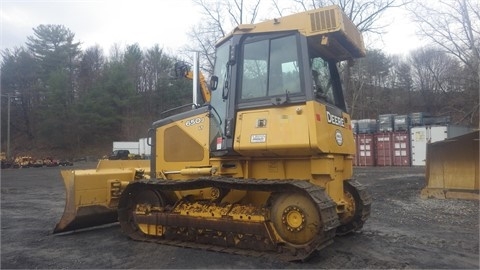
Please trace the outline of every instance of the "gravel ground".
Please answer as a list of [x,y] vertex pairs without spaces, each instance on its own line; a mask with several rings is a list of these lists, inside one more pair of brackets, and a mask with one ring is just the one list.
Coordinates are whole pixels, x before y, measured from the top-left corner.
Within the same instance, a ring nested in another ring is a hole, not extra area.
[[[278,269],[295,268],[316,268],[329,269],[333,268],[430,269],[479,269],[479,201],[420,199],[420,191],[425,184],[424,167],[355,167],[355,179],[367,186],[373,197],[371,217],[360,232],[343,237],[337,237],[334,243],[318,253],[309,261],[302,263],[287,263],[261,258],[256,258],[132,241],[123,236],[117,224],[91,230],[61,235],[52,235],[53,228],[62,215],[64,207],[64,188],[60,173],[61,167],[47,168],[7,169],[1,171],[1,269],[45,269],[166,268],[205,268],[218,269],[245,268],[274,268]],[[80,163],[67,169],[93,168],[95,163]]]

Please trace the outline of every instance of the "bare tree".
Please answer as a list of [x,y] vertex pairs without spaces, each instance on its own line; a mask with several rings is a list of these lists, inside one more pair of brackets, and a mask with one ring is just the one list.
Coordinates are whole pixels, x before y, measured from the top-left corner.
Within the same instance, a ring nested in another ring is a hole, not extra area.
[[461,122],[464,115],[471,107],[475,101],[465,99],[464,83],[461,75],[464,71],[461,66],[459,61],[439,49],[431,48],[421,48],[411,53],[410,61],[412,70],[413,87],[416,93],[420,94],[426,111],[439,116],[451,116],[454,122]]
[[272,8],[277,12],[280,17],[282,17],[284,12],[286,9],[283,7],[282,6],[279,2],[279,0],[272,0]]
[[226,4],[228,13],[230,16],[231,26],[234,26],[246,23],[250,23],[251,24],[255,22],[259,11],[260,1],[261,0],[249,1],[251,3],[245,3],[244,4],[245,0],[235,0],[231,1],[227,1]]
[[389,87],[396,96],[396,105],[398,109],[398,112],[409,113],[413,111],[418,111],[412,102],[413,101],[412,94],[413,90],[412,67],[405,58],[398,55],[389,56],[392,64],[389,74]]
[[441,0],[433,2],[418,2],[408,8],[419,26],[419,35],[424,38],[430,41],[447,53],[454,56],[463,64],[464,68],[463,78],[466,82],[464,91],[465,101],[468,103],[474,100],[475,102],[468,111],[464,112],[463,120],[467,120],[471,124],[478,125],[480,77],[480,2],[472,0]]
[[[336,5],[340,7],[348,17],[352,20],[361,33],[366,33],[380,34],[384,33],[383,29],[389,25],[389,22],[385,20],[380,20],[387,10],[404,6],[410,2],[409,0],[293,0],[293,2],[304,10],[314,9],[330,5]],[[272,0],[274,1],[276,4],[276,0]]]
[[390,97],[387,96],[384,100],[380,94],[381,90],[387,88],[387,82],[390,69],[392,65],[389,58],[384,53],[379,50],[367,50],[367,57],[360,59],[357,64],[350,69],[351,87],[357,91],[349,92],[347,97],[350,102],[351,109],[349,113],[353,116],[366,117],[371,117],[381,111],[389,107],[391,108],[391,104],[389,103]]
[[192,28],[189,36],[192,41],[192,43],[184,48],[184,52],[188,52],[187,58],[191,58],[191,52],[198,51],[202,57],[202,67],[203,71],[210,75],[213,71],[215,53],[215,45],[218,40],[227,35],[230,30],[240,24],[251,23],[255,23],[260,7],[261,0],[232,0],[224,1],[192,0],[196,5],[200,7],[205,18],[200,24]]
[[425,38],[442,48],[448,53],[453,55],[473,70],[478,69],[478,61],[480,57],[480,5],[477,1],[465,0],[438,0],[433,4],[430,2],[418,2],[408,7],[419,27],[421,37]]
[[[385,20],[380,20],[387,10],[400,7],[409,3],[409,0],[293,0],[296,5],[304,10],[322,7],[322,6],[335,5],[339,6],[350,19],[356,25],[360,32],[365,34],[378,35],[384,33],[384,28],[388,26],[389,22]],[[343,73],[345,94],[350,112],[354,118],[355,106],[360,105],[359,103],[358,97],[363,94],[364,88],[364,83],[357,81],[354,82],[351,77],[352,74],[351,69],[352,63],[345,65]]]
[[217,41],[221,39],[224,35],[223,29],[219,29],[207,21],[201,23],[195,27],[192,27],[189,36],[191,43],[183,48],[183,52],[186,58],[193,62],[192,56],[192,52],[199,52],[201,56],[201,67],[203,71],[207,74],[213,74],[213,67],[215,59],[215,45]]

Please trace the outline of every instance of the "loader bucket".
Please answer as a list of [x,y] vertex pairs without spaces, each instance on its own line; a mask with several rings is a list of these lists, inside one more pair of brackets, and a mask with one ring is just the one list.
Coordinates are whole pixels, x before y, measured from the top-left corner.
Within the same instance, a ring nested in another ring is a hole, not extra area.
[[426,173],[426,186],[421,192],[421,198],[427,198],[450,199],[470,199],[477,200],[480,198],[479,193],[479,131],[475,131],[464,135],[429,144],[427,146]]
[[54,229],[53,233],[60,233],[82,229],[117,222],[117,207],[119,198],[122,190],[132,181],[142,175],[149,176],[150,168],[150,161],[146,160],[101,160],[96,169],[82,170],[65,170],[61,172],[63,178],[66,191],[66,199],[64,213]]

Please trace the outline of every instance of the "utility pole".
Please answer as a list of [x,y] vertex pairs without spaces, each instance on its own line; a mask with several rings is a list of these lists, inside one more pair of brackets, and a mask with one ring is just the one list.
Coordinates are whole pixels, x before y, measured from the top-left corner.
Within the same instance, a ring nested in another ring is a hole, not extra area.
[[7,160],[9,160],[11,156],[10,155],[10,107],[11,99],[10,92],[7,96],[7,132],[7,151],[6,156]]
[[11,98],[16,96],[12,96],[9,92],[7,95],[1,95],[2,97],[6,97],[7,99],[7,141],[6,158],[9,159],[10,159],[10,118],[10,113],[11,107],[10,102],[11,104]]

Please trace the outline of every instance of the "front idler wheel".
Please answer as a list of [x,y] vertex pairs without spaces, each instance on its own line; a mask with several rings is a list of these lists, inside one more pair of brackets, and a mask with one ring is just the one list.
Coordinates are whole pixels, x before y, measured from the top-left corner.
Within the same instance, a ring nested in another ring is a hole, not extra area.
[[307,244],[314,240],[322,230],[322,225],[319,213],[315,204],[310,198],[303,194],[297,193],[280,193],[272,196],[271,203],[270,219],[279,236],[286,242],[290,244],[299,245]]
[[345,235],[357,230],[361,229],[363,225],[362,216],[362,202],[359,194],[355,187],[348,182],[344,182],[344,201],[346,202],[345,207],[345,211],[339,215],[339,219],[341,224],[337,229],[336,234],[339,235]]

